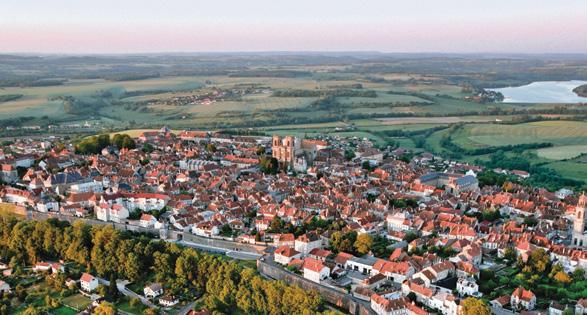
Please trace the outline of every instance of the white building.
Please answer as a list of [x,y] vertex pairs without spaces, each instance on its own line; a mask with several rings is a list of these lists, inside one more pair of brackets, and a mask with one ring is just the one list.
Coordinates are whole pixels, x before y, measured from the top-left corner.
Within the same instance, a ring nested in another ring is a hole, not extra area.
[[51,211],[55,212],[59,211],[59,203],[56,201],[51,200],[47,199],[43,199],[36,203],[36,207],[37,211],[45,213]]
[[322,261],[311,258],[304,258],[303,269],[304,278],[314,282],[319,283],[323,280],[327,279],[330,274],[330,268],[325,265]]
[[99,220],[108,222],[109,221],[120,223],[124,222],[129,216],[129,212],[124,206],[120,204],[116,204],[110,205],[106,203],[102,203],[95,207],[95,211],[97,219]]
[[586,299],[583,298],[578,300],[576,305],[575,306],[575,314],[580,315],[582,315],[587,314],[587,299]]
[[159,296],[163,294],[163,287],[158,283],[153,283],[149,285],[144,287],[144,296],[148,298],[153,298]]
[[103,192],[103,182],[89,181],[88,182],[78,183],[70,186],[70,191],[73,193],[83,193],[90,192],[99,193]]
[[98,279],[87,273],[83,273],[80,279],[80,285],[83,290],[87,292],[91,292],[93,291],[97,288],[99,284]]
[[307,256],[310,251],[316,248],[322,248],[322,241],[320,237],[315,233],[308,233],[299,236],[294,243],[294,247],[296,251],[300,252],[303,257]]
[[348,259],[345,264],[345,268],[349,270],[353,270],[365,274],[370,274],[373,269],[373,267],[377,260],[375,258],[369,257],[365,258],[353,257],[349,259]]
[[457,282],[457,285],[456,289],[458,293],[462,296],[478,296],[479,294],[479,287],[477,283],[476,283],[474,279],[459,278]]
[[125,204],[126,208],[131,209],[139,209],[143,211],[160,210],[165,207],[170,198],[166,194],[144,193],[137,193],[135,194],[131,194],[125,195]]
[[194,226],[192,226],[192,233],[200,236],[209,237],[213,236],[218,235],[220,231],[219,227],[219,223],[215,221],[208,221],[206,222],[201,222]]
[[142,214],[140,218],[139,225],[142,227],[148,228],[152,227],[157,223],[157,219],[152,215],[148,214]]
[[375,314],[380,315],[410,315],[414,313],[409,309],[411,304],[409,300],[404,297],[396,299],[390,300],[384,297],[374,293],[371,297],[371,308]]
[[283,265],[287,265],[294,259],[301,259],[301,255],[299,252],[292,248],[287,246],[282,246],[278,248],[277,248],[274,253],[274,257],[275,262],[276,262]]
[[159,304],[165,307],[171,307],[179,303],[179,299],[173,296],[164,296],[159,299]]
[[0,293],[4,293],[12,291],[11,290],[10,285],[7,283],[1,280],[0,281]]
[[391,214],[389,214],[386,219],[388,229],[390,230],[397,231],[406,231],[410,229],[411,224],[409,218],[409,216],[407,212],[400,212],[402,211]]
[[536,296],[532,291],[524,289],[523,287],[519,287],[514,290],[511,296],[510,303],[512,307],[516,310],[523,310],[521,309],[529,310],[533,310],[535,306],[536,302]]

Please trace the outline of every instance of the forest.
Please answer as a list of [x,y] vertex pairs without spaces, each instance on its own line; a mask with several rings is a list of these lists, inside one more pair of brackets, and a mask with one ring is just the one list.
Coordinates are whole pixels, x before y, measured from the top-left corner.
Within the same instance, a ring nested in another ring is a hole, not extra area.
[[[13,217],[0,217],[0,258],[15,269],[15,274],[19,274],[26,267],[41,261],[67,261],[69,270],[71,264],[86,272],[107,279],[125,279],[136,281],[154,274],[155,280],[162,283],[166,292],[192,301],[202,296],[198,305],[216,314],[229,314],[237,312],[248,314],[315,314],[324,310],[324,304],[317,292],[304,290],[281,282],[263,279],[254,269],[242,267],[234,261],[219,256],[204,253],[169,242],[154,240],[147,236],[134,234],[126,231],[119,231],[110,226],[90,226],[78,221],[72,224],[54,219],[43,221],[19,220]],[[5,295],[0,303],[5,311],[10,304],[9,297]]]

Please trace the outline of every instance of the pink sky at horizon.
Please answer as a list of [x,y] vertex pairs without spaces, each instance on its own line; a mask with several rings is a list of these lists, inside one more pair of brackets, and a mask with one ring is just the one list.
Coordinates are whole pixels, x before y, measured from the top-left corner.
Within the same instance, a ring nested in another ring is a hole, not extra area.
[[[266,12],[257,12],[234,2],[235,8],[219,11],[223,6],[179,0],[171,0],[168,8],[162,5],[144,6],[137,0],[128,0],[122,5],[112,0],[103,1],[93,7],[66,0],[53,0],[51,6],[31,0],[23,0],[12,4],[0,4],[0,52],[49,53],[133,53],[243,51],[370,51],[393,52],[494,52],[517,53],[587,53],[587,1],[562,0],[558,2],[518,0],[526,5],[507,5],[505,0],[497,0],[492,8],[485,5],[464,5],[464,0],[448,0],[442,8],[430,1],[418,0],[413,1],[432,7],[428,12],[413,12],[417,6],[374,0],[370,6],[373,11],[358,14],[356,4],[326,0],[325,4],[315,4],[305,0],[299,1],[300,6],[277,6],[266,0],[250,1],[268,6]],[[33,13],[27,8],[36,4],[45,10]],[[316,8],[306,13],[302,8]],[[536,4],[548,7],[533,8]],[[224,5],[232,1],[223,0]],[[387,16],[382,10],[390,12]]]

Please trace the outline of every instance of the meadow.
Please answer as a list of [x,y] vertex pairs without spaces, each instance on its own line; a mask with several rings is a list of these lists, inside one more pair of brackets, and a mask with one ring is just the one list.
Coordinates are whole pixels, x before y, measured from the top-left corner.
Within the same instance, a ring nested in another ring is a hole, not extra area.
[[[530,170],[544,168],[552,170],[564,178],[587,183],[587,164],[584,157],[587,152],[587,121],[553,120],[514,124],[480,123],[467,123],[461,128],[454,129],[453,131],[446,129],[435,132],[427,138],[425,147],[430,151],[440,154],[448,154],[455,153],[442,146],[442,139],[450,135],[451,142],[464,150],[473,150],[487,148],[496,152],[503,146],[506,159],[528,161]],[[462,151],[460,159],[472,163],[487,162],[491,160],[492,154],[469,155],[465,153],[474,151]],[[505,146],[532,144],[548,143],[552,146],[535,149],[522,149],[513,151]]]
[[453,135],[453,142],[464,148],[475,148],[493,146],[515,145],[519,144],[549,142],[557,146],[567,146],[566,150],[581,149],[577,145],[587,144],[587,122],[577,121],[568,121],[557,120],[553,121],[543,121],[509,125],[503,124],[468,124]]
[[562,160],[571,159],[587,153],[587,145],[570,145],[566,146],[560,146],[549,148],[543,148],[537,150],[537,155],[540,157],[552,160]]
[[180,77],[168,77],[162,78],[118,82],[103,80],[70,80],[62,85],[39,87],[5,87],[0,90],[0,95],[11,94],[23,94],[21,98],[11,101],[5,102],[0,104],[0,113],[3,118],[11,118],[23,116],[39,116],[46,115],[50,117],[59,117],[65,115],[63,108],[63,102],[59,101],[52,101],[51,99],[56,97],[69,95],[76,96],[83,96],[92,95],[99,91],[122,89],[130,92],[139,91],[167,90],[171,91],[197,88],[203,85],[194,78]]

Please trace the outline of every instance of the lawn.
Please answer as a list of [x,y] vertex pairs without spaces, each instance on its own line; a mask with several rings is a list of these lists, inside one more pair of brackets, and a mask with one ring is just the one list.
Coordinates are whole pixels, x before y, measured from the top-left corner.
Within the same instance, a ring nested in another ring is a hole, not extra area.
[[144,289],[145,286],[154,282],[155,282],[155,276],[154,274],[150,274],[150,275],[144,278],[132,283],[128,284],[127,287],[130,290],[142,296]]
[[63,299],[62,303],[75,309],[82,310],[86,308],[91,302],[92,301],[88,298],[80,294],[76,294],[70,296]]
[[137,303],[139,304],[133,308],[130,304],[130,299],[127,297],[122,297],[119,302],[116,303],[116,307],[121,310],[132,314],[142,314],[143,310],[147,307],[141,303]]
[[78,313],[78,311],[76,311],[66,306],[62,306],[58,308],[51,311],[52,314],[59,315],[74,315]]
[[243,267],[247,268],[251,268],[256,270],[257,268],[257,264],[255,260],[237,260],[237,264]]

